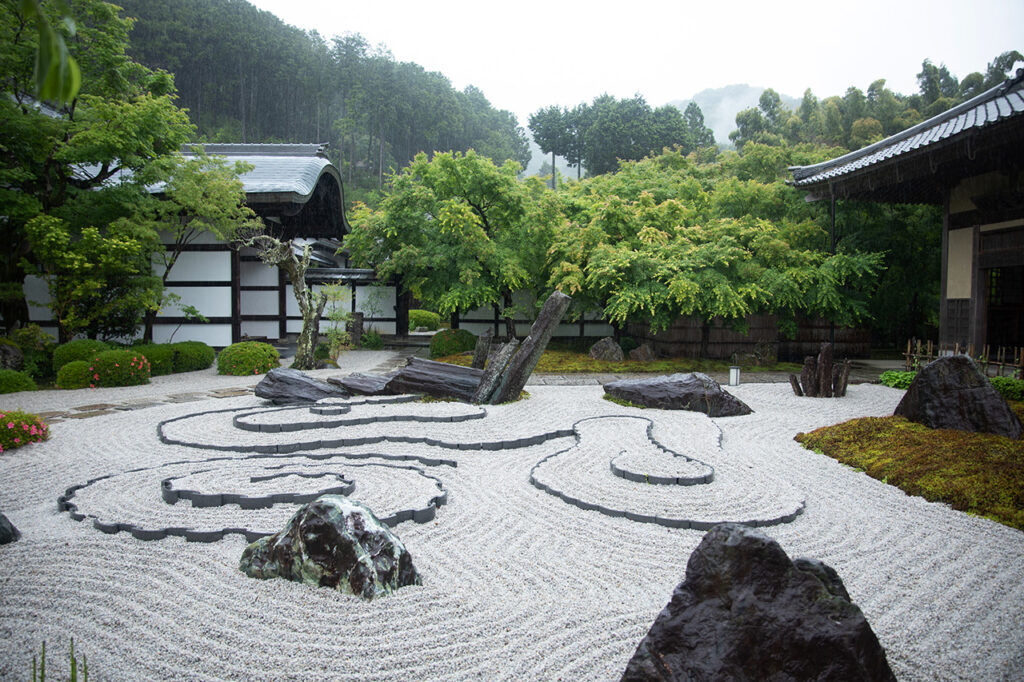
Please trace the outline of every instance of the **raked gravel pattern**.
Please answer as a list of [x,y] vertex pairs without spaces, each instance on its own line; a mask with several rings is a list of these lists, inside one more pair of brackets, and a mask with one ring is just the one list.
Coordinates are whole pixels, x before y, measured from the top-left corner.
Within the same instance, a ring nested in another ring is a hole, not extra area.
[[[633,521],[574,506],[530,483],[530,473],[615,509],[632,508],[719,516],[776,514],[800,503],[804,513],[764,529],[792,556],[812,556],[834,566],[873,626],[900,680],[1009,680],[1024,677],[1024,534],[911,496],[798,445],[794,434],[859,416],[891,414],[902,393],[885,387],[856,384],[844,399],[799,399],[783,384],[749,384],[729,389],[756,411],[749,416],[712,419],[690,413],[626,408],[604,400],[599,386],[531,386],[530,398],[464,421],[352,423],[281,433],[257,433],[237,428],[232,417],[249,412],[251,423],[271,424],[399,413],[402,405],[354,406],[344,414],[326,416],[307,409],[280,411],[251,396],[159,406],[61,423],[50,440],[0,456],[0,508],[23,533],[22,540],[0,548],[0,679],[25,679],[43,638],[53,667],[71,635],[96,679],[140,680],[333,679],[345,680],[616,679],[685,571],[685,563],[704,532]],[[67,487],[106,476],[74,494],[82,510],[117,522],[279,529],[296,505],[247,510],[233,504],[201,509],[160,500],[160,481],[173,475],[178,488],[217,492],[304,492],[340,479],[356,482],[352,495],[382,513],[423,502],[443,486],[448,500],[429,523],[401,522],[395,529],[412,555],[424,583],[372,602],[288,581],[248,579],[236,568],[246,541],[237,534],[209,544],[171,538],[143,542],[124,532],[108,535],[57,510],[56,499]],[[614,476],[609,461],[618,456],[632,468],[687,474],[713,467],[714,480],[700,485],[648,485]],[[338,439],[375,441],[256,457],[235,447]],[[476,409],[450,403],[408,404],[409,416],[463,416]],[[160,442],[157,426],[162,421],[175,438]]]

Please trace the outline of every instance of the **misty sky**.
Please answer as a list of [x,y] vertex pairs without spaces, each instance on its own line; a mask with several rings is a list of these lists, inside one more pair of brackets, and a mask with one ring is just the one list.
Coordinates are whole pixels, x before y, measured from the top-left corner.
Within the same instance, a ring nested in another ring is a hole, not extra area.
[[809,86],[819,98],[842,94],[851,84],[865,90],[873,80],[884,77],[892,90],[906,94],[917,91],[915,77],[924,58],[944,64],[959,78],[984,68],[999,53],[1013,49],[1024,52],[1024,0],[903,0],[706,2],[638,0],[623,2],[560,0],[500,2],[489,0],[347,0],[249,0],[295,27],[318,30],[325,38],[358,31],[373,44],[384,43],[399,61],[411,61],[446,75],[457,89],[477,85],[495,106],[516,113],[524,127],[530,113],[550,104],[572,106],[606,92],[620,98],[639,93],[653,106],[688,98],[700,90],[738,83],[770,87],[797,98]]

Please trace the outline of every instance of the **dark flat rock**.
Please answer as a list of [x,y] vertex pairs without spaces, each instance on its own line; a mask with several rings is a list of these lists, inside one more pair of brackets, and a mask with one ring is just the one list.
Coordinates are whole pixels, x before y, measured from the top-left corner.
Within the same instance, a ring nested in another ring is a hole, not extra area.
[[673,409],[695,411],[704,413],[711,417],[734,416],[750,414],[752,410],[747,405],[724,390],[714,379],[703,373],[679,374],[639,379],[625,379],[604,384],[604,389],[609,395],[641,405],[662,409]]
[[328,383],[338,386],[354,395],[368,395],[373,396],[393,394],[389,389],[389,383],[394,377],[394,373],[386,375],[379,375],[360,373],[352,373],[340,378],[331,377],[327,379]]
[[350,393],[343,388],[314,378],[298,370],[287,368],[274,368],[257,384],[254,391],[256,396],[271,401],[276,404],[312,403],[322,399],[336,397],[349,397]]
[[20,533],[7,518],[4,514],[0,513],[0,545],[11,543],[19,539],[21,535]]

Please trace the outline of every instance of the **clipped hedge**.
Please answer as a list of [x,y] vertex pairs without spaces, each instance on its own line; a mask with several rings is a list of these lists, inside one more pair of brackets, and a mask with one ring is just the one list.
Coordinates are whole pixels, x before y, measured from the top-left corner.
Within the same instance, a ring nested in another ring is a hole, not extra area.
[[169,345],[175,350],[174,365],[174,373],[203,370],[212,366],[216,358],[216,353],[213,348],[205,343],[197,341],[185,341]]
[[88,361],[79,360],[67,363],[58,370],[56,378],[56,388],[67,390],[94,387],[95,387],[94,373]]
[[476,344],[476,337],[469,331],[462,329],[446,329],[437,333],[431,338],[430,347],[430,354],[431,358],[443,357],[474,349]]
[[14,393],[15,392],[36,390],[37,386],[31,376],[25,372],[8,369],[0,369],[0,394]]
[[430,311],[418,309],[410,309],[408,316],[410,329],[414,330],[421,327],[431,331],[439,330],[441,321],[439,314]]
[[162,376],[172,374],[174,371],[176,350],[172,345],[166,344],[140,344],[131,348],[131,352],[142,354],[150,363],[151,376]]
[[37,415],[15,410],[13,411],[0,411],[0,453],[21,447],[30,443],[43,441],[49,437],[48,425]]
[[247,341],[234,344],[221,351],[217,358],[218,374],[240,376],[247,375],[262,374],[279,365],[279,352],[272,346],[265,343],[253,341]]
[[109,350],[97,354],[90,363],[90,371],[92,372],[93,384],[100,387],[117,387],[147,384],[151,376],[150,363],[144,355],[134,350]]
[[53,354],[53,369],[56,373],[61,367],[69,362],[77,360],[92,360],[97,354],[111,349],[110,345],[101,341],[90,339],[78,339],[55,347]]

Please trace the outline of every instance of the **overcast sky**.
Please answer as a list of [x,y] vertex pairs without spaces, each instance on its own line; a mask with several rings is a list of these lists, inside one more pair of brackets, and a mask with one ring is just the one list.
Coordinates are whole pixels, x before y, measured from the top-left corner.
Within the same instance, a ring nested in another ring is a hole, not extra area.
[[915,76],[924,58],[944,64],[959,78],[984,68],[997,54],[1013,49],[1024,52],[1024,0],[827,0],[691,1],[637,0],[623,2],[562,0],[427,0],[249,0],[295,27],[318,30],[326,39],[347,32],[359,32],[373,44],[384,43],[399,61],[414,61],[430,71],[440,71],[460,90],[471,83],[482,90],[494,106],[515,112],[524,126],[530,113],[550,104],[572,106],[605,92],[620,98],[639,93],[653,106],[690,97],[700,90],[739,83],[769,87],[798,98],[809,86],[819,98],[842,94],[851,85],[864,89],[877,78],[885,78],[891,89],[907,95],[917,90]]

